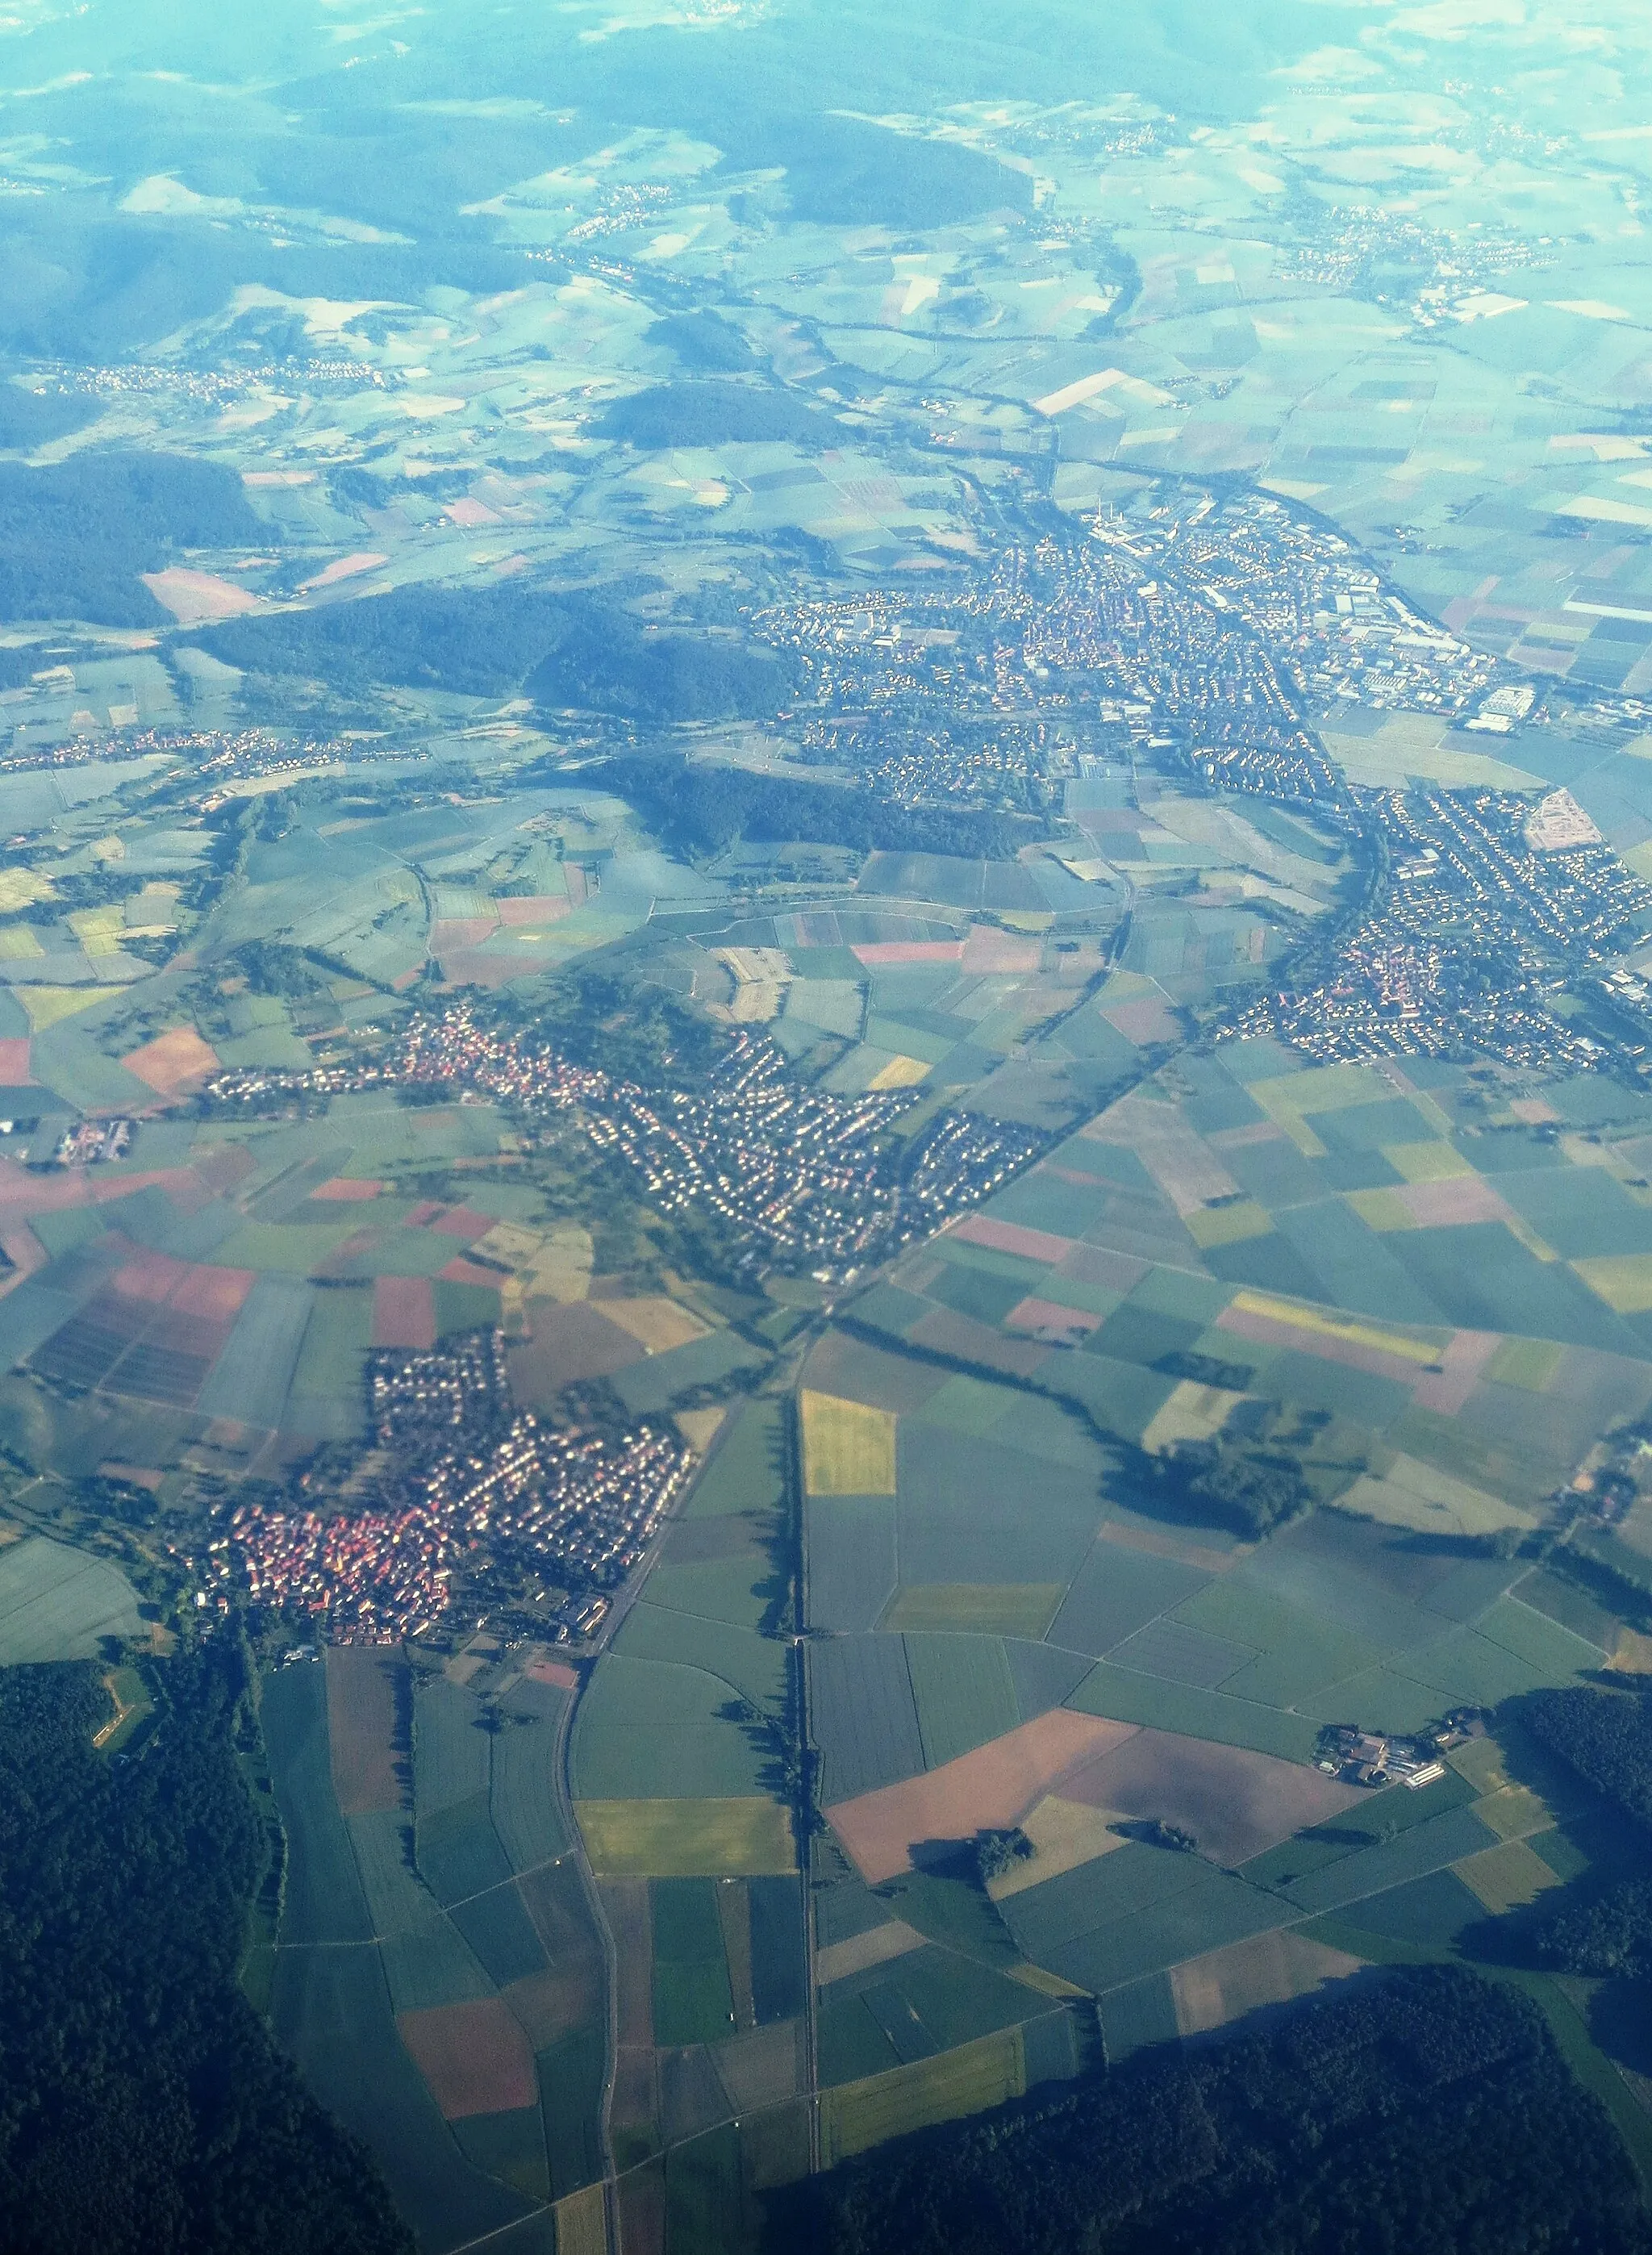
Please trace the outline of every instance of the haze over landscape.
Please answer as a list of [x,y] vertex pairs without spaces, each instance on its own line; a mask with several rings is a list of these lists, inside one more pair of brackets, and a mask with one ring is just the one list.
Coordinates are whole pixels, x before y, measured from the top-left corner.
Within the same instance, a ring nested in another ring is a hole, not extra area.
[[1138,6],[715,0],[131,7],[8,0],[0,59],[0,2244],[34,2255],[335,2250],[353,2255],[1138,2255],[1652,2249],[1652,18],[1628,0],[1158,0]]

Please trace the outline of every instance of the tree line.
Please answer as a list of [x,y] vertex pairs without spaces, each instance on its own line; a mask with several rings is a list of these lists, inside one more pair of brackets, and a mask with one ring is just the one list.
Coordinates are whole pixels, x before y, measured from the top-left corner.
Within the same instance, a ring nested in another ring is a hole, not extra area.
[[1522,2251],[1530,2255],[1644,2255],[1652,2241],[1633,2170],[1603,2108],[1572,2078],[1538,2011],[1521,1995],[1457,1968],[1397,1970],[1308,2006],[1272,2029],[1189,2051],[1151,2050],[1096,2078],[1039,2093],[998,2114],[924,2133],[847,2164],[772,2202],[766,2244],[814,2255],[1320,2255]]

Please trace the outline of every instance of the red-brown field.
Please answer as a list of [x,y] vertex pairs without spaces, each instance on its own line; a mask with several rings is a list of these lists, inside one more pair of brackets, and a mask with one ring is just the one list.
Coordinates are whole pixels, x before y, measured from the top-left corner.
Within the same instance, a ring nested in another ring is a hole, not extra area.
[[1317,1769],[1255,1752],[1144,1728],[1071,1772],[1061,1787],[1063,1797],[1130,1817],[1169,1821],[1193,1833],[1202,1851],[1224,1865],[1237,1865],[1301,1829],[1324,1822],[1362,1799],[1361,1788],[1340,1784]]
[[[493,989],[544,968],[543,955],[488,953],[479,948],[451,950],[441,957],[442,967],[450,986],[472,985]],[[408,973],[410,980],[417,974]]]
[[990,975],[1027,975],[1039,971],[1042,952],[1039,940],[1018,937],[987,925],[971,925],[963,945],[962,966],[966,973]]
[[908,1356],[888,1353],[844,1332],[830,1331],[810,1351],[803,1381],[812,1390],[908,1416],[923,1408],[945,1381],[945,1372]]
[[312,1200],[325,1203],[340,1202],[346,1203],[374,1199],[382,1195],[385,1186],[381,1180],[366,1178],[335,1177],[314,1189],[308,1194]]
[[1097,1284],[1122,1294],[1127,1294],[1147,1273],[1152,1264],[1145,1259],[1108,1247],[1077,1243],[1059,1263],[1060,1273],[1076,1281]]
[[461,1255],[447,1262],[438,1272],[439,1279],[447,1282],[471,1284],[494,1290],[499,1289],[500,1279],[499,1271],[487,1268]]
[[463,1205],[448,1209],[429,1222],[428,1226],[435,1234],[456,1238],[468,1244],[485,1235],[494,1225],[488,1217],[480,1214]]
[[172,1293],[170,1305],[185,1314],[228,1324],[237,1314],[256,1281],[253,1270],[192,1265]]
[[598,1892],[614,1946],[616,2032],[621,2046],[651,2047],[654,2041],[652,1989],[653,1975],[652,1928],[648,1881],[642,1879],[607,1878],[600,1883]]
[[952,1233],[967,1242],[1052,1265],[1060,1261],[1075,1249],[1075,1240],[975,1213],[958,1224]]
[[538,2096],[533,2055],[522,2028],[501,1999],[496,1997],[402,2013],[397,2018],[398,2031],[446,2120],[508,2111],[535,2105]]
[[257,1162],[252,1151],[244,1144],[225,1143],[195,1156],[192,1160],[192,1170],[214,1195],[228,1192],[256,1170]]
[[628,2171],[618,2182],[617,2195],[621,2244],[627,2255],[667,2255],[666,2181],[663,2164],[656,2159]]
[[912,1867],[911,1849],[920,1842],[968,1839],[979,1830],[1012,1825],[1068,1775],[1087,1772],[1138,1733],[1134,1725],[1056,1709],[928,1774],[858,1796],[827,1809],[829,1822],[864,1878],[875,1885]]
[[482,918],[449,919],[435,921],[430,928],[430,952],[439,959],[445,959],[451,952],[477,948],[498,926],[498,917],[491,916]]
[[1243,1149],[1286,1141],[1283,1131],[1272,1120],[1264,1120],[1231,1128],[1213,1130],[1207,1139],[1214,1148],[1222,1150]]
[[981,1365],[1017,1378],[1028,1378],[1042,1366],[1047,1350],[1041,1345],[1007,1338],[997,1329],[948,1309],[936,1309],[923,1316],[906,1333],[910,1345]]
[[398,1650],[368,1646],[329,1647],[326,1661],[332,1769],[338,1805],[345,1816],[398,1809],[404,1801],[396,1749],[398,1724],[397,1705],[406,1666]]
[[143,1249],[114,1273],[109,1287],[124,1298],[144,1301],[156,1306],[164,1304],[188,1275],[188,1264],[156,1251]]
[[198,1089],[220,1068],[217,1053],[191,1026],[174,1027],[120,1060],[127,1070],[164,1099],[172,1099]]
[[1124,1037],[1139,1046],[1180,1040],[1181,1036],[1179,1025],[1164,1001],[1156,996],[1137,1001],[1122,1002],[1100,1013]]
[[161,1187],[178,1202],[181,1197],[200,1192],[200,1179],[192,1169],[181,1168],[130,1172],[88,1173],[82,1170],[53,1170],[49,1176],[31,1172],[13,1160],[0,1160],[0,1225],[35,1215],[110,1202],[144,1188]]
[[510,1346],[509,1361],[513,1386],[524,1401],[545,1401],[570,1384],[610,1375],[642,1358],[640,1345],[588,1302],[558,1303],[534,1298],[526,1304],[533,1337]]
[[25,1086],[31,1084],[30,1038],[25,1036],[0,1039],[0,1085],[7,1088]]
[[1327,1982],[1349,1978],[1362,1970],[1361,1961],[1287,1929],[1253,1936],[1178,1966],[1170,1975],[1179,2030],[1183,2036],[1206,2033],[1259,2009],[1312,1993]]
[[961,942],[890,942],[861,943],[851,951],[861,964],[870,968],[890,966],[957,962],[965,952]]
[[548,1970],[509,1983],[500,1994],[536,2050],[542,2049],[588,2022],[602,2007],[602,1988],[598,1965],[590,1954],[556,1963]]
[[496,903],[500,923],[507,928],[538,926],[561,919],[572,912],[572,903],[565,896],[509,896]]
[[429,1349],[436,1343],[436,1315],[432,1284],[427,1277],[379,1277],[374,1286],[372,1345],[376,1348]]
[[587,2022],[601,2010],[604,1994],[604,1962],[583,1890],[570,1863],[541,1867],[517,1881],[517,1891],[544,1949],[549,1969],[511,1984],[505,1992],[538,2050],[550,2039],[538,2033],[542,2022],[559,2034]]
[[1253,1546],[1242,1543],[1226,1552],[1184,1538],[1177,1534],[1108,1520],[1097,1529],[1097,1540],[1149,1555],[1174,1558],[1214,1574],[1229,1570],[1249,1554]]
[[1396,1185],[1392,1194],[1420,1226],[1446,1226],[1488,1221],[1508,1223],[1513,1217],[1511,1209],[1497,1191],[1480,1176],[1466,1175],[1441,1180]]
[[1440,1375],[1424,1374],[1415,1387],[1414,1399],[1418,1406],[1451,1417],[1460,1414],[1502,1341],[1499,1334],[1464,1331],[1456,1332],[1440,1357],[1443,1366]]

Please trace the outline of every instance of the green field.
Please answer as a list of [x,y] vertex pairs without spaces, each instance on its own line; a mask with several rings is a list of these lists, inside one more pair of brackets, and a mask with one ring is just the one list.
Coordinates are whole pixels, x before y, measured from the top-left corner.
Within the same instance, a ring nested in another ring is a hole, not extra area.
[[981,2039],[962,2049],[832,2090],[822,2100],[822,2135],[827,2154],[835,2161],[936,2124],[1003,2104],[1025,2090],[1025,2058],[1018,2028]]
[[[319,1667],[299,1663],[266,1680],[262,1721],[288,1848],[286,1888],[275,1958],[271,2007],[274,2029],[325,2102],[372,2150],[402,2206],[434,2244],[447,2244],[499,2228],[529,2211],[522,2192],[471,2166],[442,2118],[396,2034],[393,2011],[457,1995],[492,1995],[493,1986],[467,1945],[407,1865],[409,1840],[398,1814],[343,1820],[333,1795],[327,1742],[325,1675]],[[347,2047],[337,2040],[341,2026],[352,2031]]]
[[41,1536],[31,1536],[0,1549],[0,1665],[84,1659],[97,1655],[104,1638],[135,1639],[144,1633],[136,1591],[114,1563],[80,1552]]

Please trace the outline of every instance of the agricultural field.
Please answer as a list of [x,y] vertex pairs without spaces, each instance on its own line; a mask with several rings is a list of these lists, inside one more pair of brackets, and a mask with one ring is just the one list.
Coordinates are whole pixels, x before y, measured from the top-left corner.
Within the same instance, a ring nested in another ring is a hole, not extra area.
[[106,1639],[136,1640],[143,1633],[136,1591],[117,1565],[36,1535],[7,1541],[0,1549],[0,1666],[94,1658]]
[[806,2167],[809,2137],[801,2103],[808,2084],[804,1904],[793,1795],[795,1686],[787,1624],[790,1589],[788,1490],[796,1442],[788,1401],[760,1395],[723,1417],[704,1468],[580,1701],[569,1750],[573,1815],[616,1948],[618,2041],[609,2127],[622,2211],[713,2171],[734,2203]]
[[[551,2246],[550,2212],[603,2174],[604,1965],[594,1902],[564,1815],[561,1747],[577,1677],[562,1661],[530,1660],[463,1682],[393,1647],[354,1646],[280,1668],[265,1681],[264,1732],[289,1848],[289,1877],[274,1955],[272,2014],[277,2034],[340,2117],[370,2145],[424,2244],[438,2249],[494,2230],[522,2248]],[[341,2053],[335,2036],[340,2013],[348,2015],[353,2046]]]
[[[1509,1300],[1499,1334],[1446,1322],[1447,1308],[1384,1299],[1381,1276],[1340,1292],[1235,1281],[1182,1224],[1264,1190],[1250,1156],[1282,1143],[1267,1227],[1284,1233],[1286,1180],[1325,1203],[1364,1195],[1372,1155],[1402,1183],[1423,1178],[1417,1146],[1474,1149],[1440,1098],[1393,1099],[1361,1147],[1347,1130],[1369,1088],[1274,1073],[1258,1101],[1198,1065],[1172,1103],[1152,1083],[1124,1125],[1108,1113],[1000,1197],[911,1257],[813,1347],[802,1375],[809,1715],[829,1831],[813,1861],[821,2079],[841,2148],[968,2109],[969,2062],[1012,2026],[1038,2074],[1072,2074],[1098,2039],[1110,2055],[1206,2031],[1407,1949],[1439,1953],[1478,1919],[1533,1901],[1571,1865],[1565,1798],[1516,1785],[1481,1739],[1435,1784],[1374,1794],[1314,1766],[1321,1728],[1336,1722],[1392,1734],[1598,1673],[1619,1647],[1620,1623],[1517,1547],[1605,1423],[1644,1414],[1652,1373],[1637,1343],[1522,1337]],[[1163,1476],[1178,1444],[1211,1446],[1258,1401],[1304,1465],[1306,1509],[1259,1538]],[[893,1493],[846,1493],[810,1472],[809,1419],[823,1400],[837,1432],[851,1403],[892,1431]],[[1564,1367],[1569,1399],[1554,1421],[1527,1416],[1547,1455],[1515,1454],[1501,1397],[1530,1401]],[[918,2025],[925,2060],[956,2062],[956,2086],[906,2083]],[[983,1882],[975,1844],[1011,1831],[1021,1849]],[[946,1966],[947,2035],[926,2018],[923,1983]],[[1345,1151],[1362,1151],[1354,1189],[1335,1193],[1323,1178]],[[1588,1182],[1576,1152],[1545,1144],[1554,1166]]]
[[[508,99],[466,11],[304,29],[239,75],[201,51],[81,69],[69,11],[32,11],[26,92],[43,128],[7,151],[18,273],[0,410],[8,524],[0,660],[0,1666],[80,1656],[107,1668],[116,1752],[144,1727],[134,1649],[248,1631],[288,1855],[268,1994],[279,2039],[381,2164],[425,2255],[752,2255],[766,2193],[819,2166],[1460,1941],[1536,1902],[1595,1852],[1586,1822],[1509,1721],[1533,1691],[1652,1666],[1652,661],[1643,23],[1603,0],[1586,51],[1524,10],[1446,1],[1326,46],[1321,10],[1252,9],[1167,44],[1140,11],[1071,9],[1072,39],[982,44],[940,8],[895,44],[756,0],[574,0],[524,19]],[[1267,1016],[1361,926],[1421,897],[1455,828],[1485,820],[1502,891],[1555,872],[1550,941],[1473,954],[1466,986],[1542,987],[1553,1011],[1471,1057],[1452,1013],[1418,1016],[1430,963],[1378,947],[1376,1034]],[[1460,1710],[1499,1718],[1422,1788],[1357,1787],[1320,1765],[1327,1725],[1404,1735]],[[166,116],[167,172],[134,179],[124,68]],[[412,1474],[462,1462],[441,1535],[397,1521]],[[753,1058],[773,1171],[718,1108]],[[1553,1984],[1544,2005],[1574,2060],[1626,2090]],[[368,94],[387,72],[441,97],[400,103],[388,157]],[[550,1502],[551,1449],[600,1436]],[[88,214],[131,259],[70,256]]]

